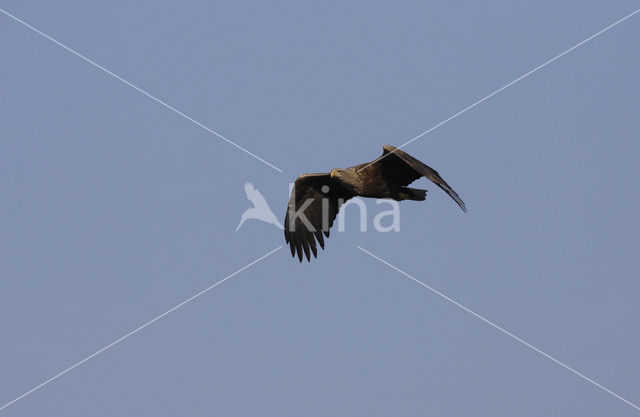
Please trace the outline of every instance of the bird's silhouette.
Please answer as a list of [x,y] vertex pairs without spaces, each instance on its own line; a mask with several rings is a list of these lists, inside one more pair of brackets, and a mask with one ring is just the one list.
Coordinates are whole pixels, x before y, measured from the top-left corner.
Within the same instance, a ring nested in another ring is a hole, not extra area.
[[284,229],[282,225],[278,220],[276,216],[270,208],[263,195],[250,183],[245,183],[245,192],[248,200],[253,203],[253,207],[249,208],[243,213],[239,224],[236,229],[236,232],[247,219],[257,219],[274,225],[280,229]]
[[422,201],[426,199],[427,190],[406,187],[420,177],[425,177],[447,193],[459,206],[463,211],[467,211],[465,204],[459,196],[434,169],[396,147],[389,145],[385,145],[381,156],[373,161],[364,163],[344,169],[334,169],[326,173],[304,174],[297,178],[293,187],[284,221],[286,228],[284,232],[285,240],[290,246],[292,256],[297,255],[301,263],[304,255],[310,262],[310,255],[317,256],[317,242],[324,250],[324,236],[328,238],[330,229],[343,203],[354,197],[385,198],[401,201],[405,200]]

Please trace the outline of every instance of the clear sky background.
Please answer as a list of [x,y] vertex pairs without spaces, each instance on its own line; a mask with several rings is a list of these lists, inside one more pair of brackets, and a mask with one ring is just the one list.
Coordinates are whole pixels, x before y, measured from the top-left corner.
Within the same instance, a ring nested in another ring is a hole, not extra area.
[[[348,166],[378,157],[383,144],[401,144],[640,7],[637,1],[549,1],[309,2],[0,1],[1,7],[284,170],[273,170],[4,15],[0,15],[0,335],[0,404],[12,399],[285,242],[280,230],[253,220],[234,230],[248,205],[242,185],[251,180],[282,219],[288,197],[288,185],[298,174]],[[451,304],[355,248],[362,246],[633,402],[640,403],[639,242],[638,141],[640,13],[408,146],[405,150],[437,169],[469,205],[467,215],[426,179],[417,184],[430,189],[427,202],[402,204],[401,233],[359,232],[357,210],[347,212],[347,232],[333,234],[317,260],[299,265],[285,248],[2,411],[2,416],[114,416],[119,415],[188,416],[497,416],[633,416],[640,412]],[[369,225],[380,208],[371,199]]]

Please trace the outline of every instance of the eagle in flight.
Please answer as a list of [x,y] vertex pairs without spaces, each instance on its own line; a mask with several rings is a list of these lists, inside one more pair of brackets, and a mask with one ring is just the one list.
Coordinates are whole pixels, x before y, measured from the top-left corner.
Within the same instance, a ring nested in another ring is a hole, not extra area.
[[329,231],[343,203],[353,197],[386,198],[398,201],[407,200],[421,201],[426,199],[426,190],[406,187],[412,182],[424,176],[443,190],[466,212],[465,204],[458,195],[435,170],[403,151],[391,145],[384,145],[382,156],[373,161],[343,169],[334,169],[329,173],[303,174],[296,179],[291,194],[284,222],[285,241],[289,244],[292,256],[297,255],[301,263],[304,254],[309,262],[311,253],[317,258],[316,240],[324,250],[324,236],[329,237]]

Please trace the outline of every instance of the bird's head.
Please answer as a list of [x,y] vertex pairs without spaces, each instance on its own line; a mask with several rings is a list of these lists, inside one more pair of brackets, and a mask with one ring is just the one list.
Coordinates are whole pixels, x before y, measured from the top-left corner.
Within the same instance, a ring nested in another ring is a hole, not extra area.
[[347,190],[355,194],[357,194],[356,186],[358,183],[357,173],[347,170],[337,168],[332,170],[330,174],[330,178],[334,181],[336,181],[343,187]]
[[343,169],[335,168],[336,169],[332,169],[330,173],[330,178],[333,179],[339,179],[343,176],[344,176],[345,171]]
[[350,184],[352,181],[353,173],[348,170],[337,168],[331,170],[330,177],[331,179],[340,183],[344,185]]

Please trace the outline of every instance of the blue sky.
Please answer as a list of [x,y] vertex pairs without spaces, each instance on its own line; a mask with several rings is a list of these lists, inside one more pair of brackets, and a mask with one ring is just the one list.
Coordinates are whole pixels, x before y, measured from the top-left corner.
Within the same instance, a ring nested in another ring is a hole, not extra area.
[[[0,7],[283,170],[278,172],[1,13],[2,63],[0,70],[2,130],[0,137],[0,274],[0,404],[8,402],[284,243],[280,229],[250,220],[236,233],[240,215],[248,207],[243,184],[253,182],[279,216],[285,214],[289,184],[302,172],[323,172],[375,159],[386,143],[398,146],[638,8],[636,1],[506,2],[277,2],[60,2],[0,1]],[[404,150],[437,169],[468,205],[467,215],[426,179],[415,185],[430,189],[426,202],[402,204],[400,233],[359,232],[357,210],[348,209],[346,232],[333,234],[316,261],[300,264],[284,248],[0,412],[6,416],[219,415],[230,416],[547,415],[638,415],[638,411],[355,248],[364,248],[636,404],[640,403],[638,242],[640,197],[637,192],[638,117],[640,13],[407,146]],[[366,202],[371,213],[379,212],[375,201]]]

